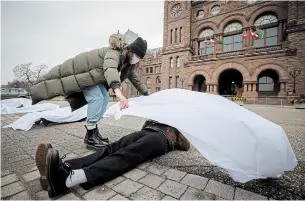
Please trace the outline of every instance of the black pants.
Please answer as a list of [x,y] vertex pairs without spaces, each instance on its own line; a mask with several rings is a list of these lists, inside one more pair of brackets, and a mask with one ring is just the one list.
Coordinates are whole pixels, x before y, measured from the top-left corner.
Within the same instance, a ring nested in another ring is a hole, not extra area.
[[65,161],[71,165],[72,169],[83,169],[85,173],[87,178],[87,182],[80,185],[85,189],[88,189],[105,183],[123,174],[136,167],[140,164],[148,160],[162,155],[170,151],[169,143],[166,137],[162,134],[157,132],[151,131],[142,130],[142,131],[132,133],[111,144],[92,154],[81,158]]

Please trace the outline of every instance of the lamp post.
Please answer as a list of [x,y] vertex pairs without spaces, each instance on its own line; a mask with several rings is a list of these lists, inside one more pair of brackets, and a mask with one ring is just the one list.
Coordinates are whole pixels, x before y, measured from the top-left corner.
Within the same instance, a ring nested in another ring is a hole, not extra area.
[[183,84],[185,80],[186,79],[182,76],[181,78],[180,76],[180,81],[182,85],[182,90],[184,88],[183,85]]
[[296,94],[295,85],[296,76],[297,77],[300,75],[301,71],[302,70],[297,70],[293,69],[295,70],[289,71],[289,75],[293,78],[293,94]]

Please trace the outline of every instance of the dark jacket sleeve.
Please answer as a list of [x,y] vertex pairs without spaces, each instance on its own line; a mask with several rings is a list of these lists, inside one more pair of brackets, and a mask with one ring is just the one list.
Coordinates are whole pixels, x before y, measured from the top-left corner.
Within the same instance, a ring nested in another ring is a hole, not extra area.
[[148,92],[148,90],[145,84],[142,83],[139,77],[136,72],[135,67],[132,67],[132,69],[130,73],[128,78],[133,85],[140,93],[140,94],[145,95],[149,95]]

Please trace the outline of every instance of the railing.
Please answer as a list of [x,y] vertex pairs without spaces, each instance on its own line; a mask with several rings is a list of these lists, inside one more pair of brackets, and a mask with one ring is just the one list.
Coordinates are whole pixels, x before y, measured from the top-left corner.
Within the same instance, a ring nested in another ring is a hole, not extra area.
[[275,46],[260,47],[259,47],[255,49],[255,51],[256,53],[267,52],[280,50],[282,49],[282,45],[277,45]]
[[192,56],[191,61],[204,60],[213,59],[217,59],[229,57],[236,57],[247,54],[248,53],[252,54],[268,53],[275,51],[283,50],[282,49],[282,45],[274,45],[276,46],[258,47],[250,50],[252,51],[248,52],[248,50],[241,50],[228,52],[224,52],[205,55],[198,55]]
[[[265,105],[271,105],[286,106],[290,106],[294,105],[290,102],[290,100],[298,97],[299,96],[288,96],[290,97],[284,96],[262,96],[260,97],[246,97],[245,96],[246,100],[245,104]],[[226,95],[222,96],[226,98],[228,98],[230,101],[232,97],[235,97],[231,95],[230,96]]]
[[245,54],[245,51],[243,50],[239,50],[241,51],[236,51],[226,52],[218,53],[216,54],[216,58],[226,57],[230,57],[234,56],[243,55]]

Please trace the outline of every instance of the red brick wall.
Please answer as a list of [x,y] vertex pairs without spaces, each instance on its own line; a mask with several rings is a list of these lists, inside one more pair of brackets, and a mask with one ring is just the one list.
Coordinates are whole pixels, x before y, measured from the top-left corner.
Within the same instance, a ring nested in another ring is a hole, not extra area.
[[[142,63],[140,67],[142,80],[145,82],[147,77],[151,77],[152,83],[151,88],[154,93],[156,85],[156,76],[161,76],[162,89],[169,89],[169,76],[173,77],[173,87],[175,84],[175,76],[185,77],[183,88],[192,89],[193,80],[196,75],[203,75],[206,79],[206,83],[211,86],[209,93],[218,93],[218,77],[223,70],[230,68],[238,70],[242,73],[244,83],[251,90],[243,92],[245,96],[258,96],[255,89],[257,82],[257,77],[259,73],[266,69],[272,69],[277,71],[279,75],[281,86],[280,96],[284,96],[292,92],[292,79],[289,75],[289,70],[294,69],[302,70],[301,74],[296,81],[296,88],[298,93],[305,93],[305,52],[304,48],[305,42],[305,29],[303,28],[305,24],[305,2],[298,2],[294,1],[284,2],[281,1],[259,2],[249,6],[245,1],[213,1],[200,3],[192,7],[191,2],[164,1],[164,32],[162,53],[160,54],[162,62],[162,73],[158,74],[146,74],[145,67],[154,66],[154,64],[146,65]],[[281,24],[278,29],[278,37],[280,38],[278,42],[279,48],[275,51],[266,50],[266,53],[249,55],[255,51],[252,46],[253,42],[252,38],[243,41],[243,46],[245,52],[241,55],[230,58],[218,58],[218,55],[222,53],[221,45],[217,45],[217,48],[214,54],[208,55],[209,60],[204,60],[200,59],[189,49],[190,45],[190,41],[196,39],[200,31],[205,27],[210,27],[214,29],[215,34],[220,34],[220,39],[224,28],[230,21],[239,20],[243,25],[243,27],[251,27],[258,16],[266,12],[272,12],[276,14],[278,19]],[[183,38],[181,42],[170,44],[170,29],[183,27]],[[170,9],[177,3],[181,3],[182,7],[182,12],[181,16],[177,18],[172,18]],[[215,4],[222,6],[219,14],[213,16],[210,11]],[[199,9],[204,9],[206,16],[202,19],[196,19],[196,14]],[[179,69],[176,66],[176,57],[179,56],[181,61]],[[170,56],[174,59],[174,67],[170,69]],[[297,55],[293,54],[293,48],[297,48]],[[286,23],[288,23],[288,31],[285,35]],[[195,56],[195,61],[191,60]],[[297,26],[298,31],[295,31]],[[145,59],[149,57],[148,54]]]

